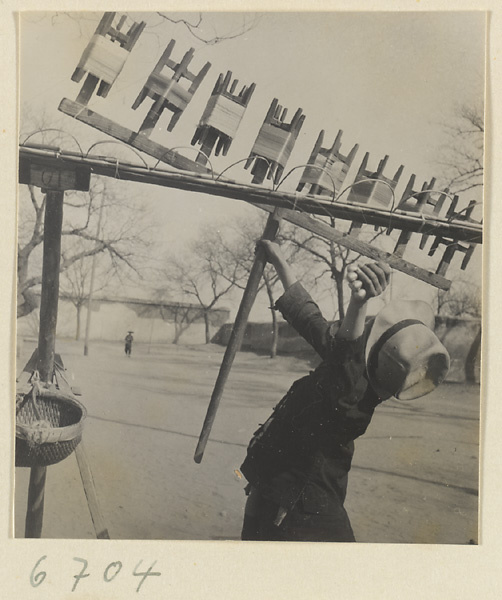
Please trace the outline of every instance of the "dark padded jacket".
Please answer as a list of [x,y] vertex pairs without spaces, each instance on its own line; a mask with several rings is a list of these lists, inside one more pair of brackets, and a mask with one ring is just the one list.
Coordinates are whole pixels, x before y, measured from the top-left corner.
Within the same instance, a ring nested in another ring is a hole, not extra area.
[[345,499],[348,475],[354,450],[353,440],[364,433],[370,422],[375,408],[380,401],[369,385],[365,373],[364,350],[364,336],[354,341],[343,340],[336,337],[339,324],[330,324],[322,315],[318,306],[300,284],[296,281],[275,304],[284,317],[313,347],[322,358],[322,363],[309,375],[295,382],[268,419],[255,433],[248,447],[247,455],[241,469],[246,479],[264,495],[289,511],[301,496],[304,511],[316,514],[332,514],[339,510]]

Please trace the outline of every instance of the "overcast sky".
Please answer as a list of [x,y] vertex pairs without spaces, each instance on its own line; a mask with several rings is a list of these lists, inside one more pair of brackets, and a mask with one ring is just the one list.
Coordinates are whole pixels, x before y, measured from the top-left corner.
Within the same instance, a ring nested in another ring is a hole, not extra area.
[[[400,164],[406,165],[401,180],[403,187],[413,172],[417,175],[417,187],[439,173],[434,163],[438,147],[445,141],[440,124],[450,117],[457,103],[477,104],[483,96],[485,12],[362,13],[277,13],[248,16],[257,24],[243,35],[210,47],[197,41],[180,25],[172,25],[153,13],[138,13],[136,17],[149,25],[140,38],[123,71],[106,99],[93,96],[88,107],[137,131],[152,101],[146,100],[136,112],[130,107],[171,37],[177,41],[172,58],[179,60],[191,45],[197,50],[190,66],[195,72],[210,60],[212,67],[172,134],[164,131],[171,114],[166,111],[153,138],[167,147],[188,146],[218,74],[230,69],[242,84],[258,84],[230,153],[211,162],[217,172],[247,156],[273,97],[289,109],[290,118],[300,106],[307,117],[287,168],[306,163],[321,128],[326,131],[325,146],[331,145],[339,128],[344,131],[341,151],[346,154],[356,142],[361,146],[353,167],[357,168],[366,152],[370,152],[370,169],[386,154],[391,155],[384,175],[392,176]],[[82,85],[71,81],[71,75],[101,16],[93,13],[73,13],[72,18],[39,14],[23,15],[21,22],[21,102],[34,114],[44,111],[50,118],[71,120],[56,110],[63,97],[75,99]],[[147,190],[150,204],[165,228],[165,236],[172,247],[179,248],[196,234],[200,225],[220,218],[257,211],[236,201],[151,187]],[[233,13],[206,16],[203,35],[233,33],[240,27],[243,16]],[[86,125],[70,124],[85,152],[94,141],[108,139]],[[134,163],[139,159],[114,145],[102,146],[97,153],[124,156]],[[227,174],[244,183],[250,182],[251,176],[239,164]],[[417,259],[421,266],[428,266],[426,253]],[[295,189],[295,178],[284,188]],[[195,158],[195,151],[179,150]],[[479,267],[481,251],[474,258]],[[67,149],[76,149],[69,139]]]

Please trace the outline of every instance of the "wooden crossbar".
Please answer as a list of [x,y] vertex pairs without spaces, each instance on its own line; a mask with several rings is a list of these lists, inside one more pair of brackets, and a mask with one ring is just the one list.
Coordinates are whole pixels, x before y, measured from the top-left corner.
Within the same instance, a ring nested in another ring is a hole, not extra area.
[[[243,200],[272,213],[274,206],[288,208],[298,204],[306,212],[312,212],[316,209],[318,200],[306,198],[307,204],[301,204],[296,195],[269,191],[257,186],[246,186],[225,182],[217,182],[206,177],[168,172],[153,172],[144,167],[135,167],[120,165],[98,158],[83,158],[73,153],[65,153],[61,152],[58,159],[64,162],[69,161],[84,162],[91,165],[95,174],[118,177],[122,180],[134,180],[181,189]],[[372,259],[383,260],[396,269],[441,289],[449,289],[451,281],[429,272],[401,258],[380,250],[362,241],[334,229],[328,225],[292,209],[281,212],[283,219],[336,242]],[[462,237],[481,241],[481,230],[480,225],[429,222],[428,226],[418,218],[418,223],[414,223],[414,217],[402,216],[406,224],[412,226],[421,226],[418,230],[438,233],[443,227],[450,232],[460,233]],[[325,208],[332,210],[332,216],[352,220],[364,218],[365,222],[372,222],[367,209],[340,205],[323,200]],[[19,155],[35,154],[39,160],[43,150],[21,147]],[[54,151],[47,153],[53,158]],[[376,209],[372,209],[371,216],[375,213]]]
[[184,170],[203,173],[210,173],[210,169],[187,158],[174,151],[170,150],[151,140],[145,135],[133,131],[116,123],[110,119],[106,118],[78,103],[64,98],[59,107],[60,111],[103,132],[120,141],[155,158],[161,162],[175,167]]
[[93,156],[84,157],[75,153],[20,146],[20,157],[33,157],[39,161],[44,158],[51,159],[57,158],[62,164],[73,163],[89,165],[95,174],[167,187],[244,201],[256,205],[267,205],[282,208],[295,209],[299,212],[328,216],[344,220],[362,222],[368,224],[442,236],[461,241],[477,244],[482,243],[482,226],[478,223],[433,218],[426,215],[420,216],[399,212],[390,213],[376,208],[332,202],[321,196],[307,196],[281,191],[272,191],[260,186],[240,184],[228,179],[216,180],[210,175],[203,175],[208,172],[207,168],[172,151],[168,151],[176,164],[193,165],[194,171],[198,170],[200,174],[193,174],[162,170],[153,170],[146,167],[123,163],[118,163],[111,159]]
[[[395,269],[443,290],[448,290],[451,286],[451,282],[439,274],[434,274],[403,259],[364,242],[353,236],[343,233],[328,225],[307,215],[293,211],[283,211],[281,215],[283,219],[293,224],[303,228],[324,238],[335,242],[368,258],[385,261],[390,266]],[[271,207],[264,205],[256,205],[260,208],[268,212],[274,212]]]

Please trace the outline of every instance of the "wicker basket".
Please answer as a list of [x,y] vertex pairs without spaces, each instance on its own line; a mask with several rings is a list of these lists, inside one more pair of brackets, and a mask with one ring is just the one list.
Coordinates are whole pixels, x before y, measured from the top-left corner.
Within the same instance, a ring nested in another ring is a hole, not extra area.
[[81,440],[84,420],[86,416],[86,408],[72,396],[61,392],[52,386],[46,388],[39,384],[36,394],[30,392],[21,397],[17,405],[16,418],[16,467],[29,467],[46,466],[58,463],[71,454]]

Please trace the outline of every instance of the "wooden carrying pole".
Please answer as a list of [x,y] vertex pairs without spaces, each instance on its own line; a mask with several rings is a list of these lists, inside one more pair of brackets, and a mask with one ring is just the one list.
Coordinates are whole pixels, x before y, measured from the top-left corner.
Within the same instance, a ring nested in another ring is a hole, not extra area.
[[[37,367],[41,381],[48,382],[52,380],[54,365],[55,340],[58,308],[60,259],[61,255],[61,240],[64,191],[48,191],[46,195],[43,248],[43,261],[39,335],[38,344],[38,358]],[[32,467],[30,473],[25,530],[25,538],[40,538],[42,530],[44,502],[46,471],[46,467]]]
[[[250,274],[239,308],[231,334],[218,375],[205,418],[194,457],[195,463],[200,463],[211,431],[222,394],[236,354],[239,350],[243,339],[249,315],[258,291],[259,284],[266,265],[266,256],[264,248],[258,247]],[[265,240],[274,240],[278,231],[280,220],[280,209],[276,209],[268,218],[262,237]]]

